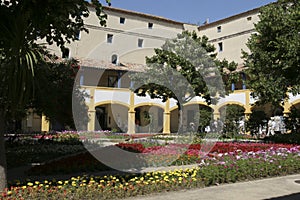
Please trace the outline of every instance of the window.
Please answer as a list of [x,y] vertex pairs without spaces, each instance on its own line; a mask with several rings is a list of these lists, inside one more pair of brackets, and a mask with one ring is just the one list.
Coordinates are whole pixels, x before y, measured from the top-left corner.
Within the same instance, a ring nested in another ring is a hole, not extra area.
[[248,19],[246,20],[251,21],[252,19],[252,17],[250,16],[246,18]]
[[113,41],[113,35],[111,34],[107,34],[107,43],[112,43]]
[[118,77],[116,76],[108,76],[108,87],[117,87],[118,81]]
[[219,52],[222,52],[223,50],[223,43],[221,42],[217,44],[219,45],[218,46]]
[[218,33],[221,32],[222,28],[223,27],[219,26],[218,25],[217,30]]
[[143,46],[143,39],[138,39],[138,47],[142,48]]
[[148,29],[152,29],[153,27],[153,23],[148,23]]
[[120,24],[125,24],[125,18],[124,17],[120,17]]
[[115,54],[113,54],[111,58],[112,65],[113,64],[117,64],[118,62],[118,56]]
[[80,40],[80,34],[81,36],[80,31],[79,29],[78,31],[77,31],[75,36],[76,40]]
[[64,48],[62,51],[62,58],[69,58],[70,50],[68,48]]

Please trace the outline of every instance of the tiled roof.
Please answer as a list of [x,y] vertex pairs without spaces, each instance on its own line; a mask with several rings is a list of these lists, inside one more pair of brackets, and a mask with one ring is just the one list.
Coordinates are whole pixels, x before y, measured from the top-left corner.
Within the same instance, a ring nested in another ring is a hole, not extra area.
[[[129,63],[123,62],[119,64],[113,64],[109,62],[101,60],[94,59],[80,58],[74,58],[79,61],[79,65],[83,67],[85,67],[99,69],[113,70],[124,71],[141,72],[145,71],[146,67],[146,65],[134,63]],[[245,64],[238,64],[237,69],[236,68],[235,72],[241,72],[245,70],[247,68],[243,65]],[[225,73],[229,73],[230,71],[226,69],[224,69]]]
[[145,65],[132,63],[127,63],[113,64],[109,62],[101,60],[92,59],[84,58],[77,58],[75,59],[79,61],[79,65],[85,67],[93,68],[98,69],[102,69],[115,70],[126,71],[141,72],[145,69]]

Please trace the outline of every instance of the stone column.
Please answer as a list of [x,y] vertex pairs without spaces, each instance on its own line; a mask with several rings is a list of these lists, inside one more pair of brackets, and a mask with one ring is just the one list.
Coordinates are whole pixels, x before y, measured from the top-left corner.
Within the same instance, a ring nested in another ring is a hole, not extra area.
[[46,117],[43,113],[42,115],[41,124],[41,131],[44,132],[49,132],[50,126],[50,124],[49,119],[48,121]]
[[220,119],[220,115],[219,108],[217,105],[212,105],[213,111],[213,120],[215,120]]
[[250,116],[251,112],[252,113],[251,109],[250,100],[250,90],[245,90],[245,113],[244,111],[245,116],[245,120],[248,120]]
[[286,118],[290,113],[290,110],[291,106],[292,106],[287,98],[284,100],[283,109],[284,107],[284,109],[283,113]]
[[165,104],[164,114],[163,129],[163,133],[168,134],[170,134],[170,122],[171,124],[170,115],[170,100],[168,99]]
[[88,105],[88,112],[89,120],[88,125],[87,127],[88,131],[94,131],[95,129],[95,117],[96,119],[95,114],[96,114],[94,102],[95,88],[91,88],[90,91],[90,101]]
[[128,132],[126,133],[130,134],[134,134],[135,132],[135,117],[134,102],[134,92],[130,91],[130,105],[128,113]]

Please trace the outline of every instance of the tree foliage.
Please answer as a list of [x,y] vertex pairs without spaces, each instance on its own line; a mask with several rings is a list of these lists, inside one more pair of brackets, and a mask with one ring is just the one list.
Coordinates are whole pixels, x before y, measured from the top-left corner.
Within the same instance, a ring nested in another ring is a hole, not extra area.
[[208,38],[205,36],[200,37],[194,32],[183,31],[182,33],[178,34],[176,38],[167,40],[160,49],[155,49],[155,55],[146,59],[147,66],[143,73],[137,73],[131,76],[132,81],[134,81],[135,85],[132,89],[138,96],[146,96],[147,94],[152,98],[159,98],[164,102],[168,99],[172,99],[176,100],[179,112],[179,133],[182,126],[182,113],[183,105],[188,102],[196,96],[204,98],[208,104],[216,104],[219,98],[225,96],[226,92],[222,77],[225,72],[224,68],[230,69],[230,71],[235,71],[237,64],[233,62],[231,63],[225,60],[220,61],[216,58],[215,47],[208,43]]
[[250,132],[252,136],[253,135],[257,135],[259,134],[259,130],[261,127],[261,129],[265,126],[266,126],[268,118],[266,114],[263,110],[253,110],[249,117],[249,118],[246,122],[246,130]]
[[275,3],[273,3],[261,8],[259,17],[260,21],[254,25],[257,33],[252,35],[248,41],[247,45],[250,50],[250,53],[243,52],[243,56],[245,60],[245,64],[247,68],[247,73],[250,77],[248,84],[255,91],[251,94],[255,97],[258,97],[261,103],[265,103],[269,102],[276,106],[283,101],[287,96],[287,92],[291,92],[295,94],[299,93],[300,74],[300,2],[297,0],[279,0]]
[[53,122],[54,120],[59,123],[63,127],[67,126],[73,129],[75,129],[73,118],[72,107],[75,103],[77,107],[76,111],[81,113],[76,113],[86,125],[88,121],[87,111],[84,98],[85,94],[79,90],[75,83],[76,74],[80,68],[77,61],[73,59],[68,60],[60,61],[54,56],[50,54],[51,62],[49,61],[45,64],[40,64],[35,67],[35,76],[34,80],[35,90],[35,94],[31,102],[28,106],[30,108],[34,108],[37,113],[41,115],[44,114],[48,117],[49,120]]
[[227,136],[233,137],[235,135],[239,133],[238,127],[239,125],[239,121],[244,119],[243,118],[245,110],[242,106],[233,104],[230,104],[220,109],[221,119],[224,123],[224,132],[225,132]]
[[0,5],[0,47],[1,87],[0,89],[2,96],[0,100],[2,110],[6,112],[15,108],[24,106],[33,94],[33,89],[34,65],[44,58],[39,51],[41,47],[37,44],[37,40],[44,40],[49,44],[55,44],[63,49],[66,43],[76,40],[76,35],[78,31],[88,31],[84,26],[84,18],[89,16],[89,6],[94,6],[101,25],[105,24],[106,15],[102,14],[102,6],[99,1],[94,0],[90,3],[83,0],[69,0],[65,1],[51,0],[42,1],[30,0],[5,0]]
[[34,68],[44,59],[40,51],[40,47],[36,40],[45,41],[49,44],[55,44],[63,49],[66,43],[76,40],[77,31],[88,31],[84,26],[84,18],[89,17],[89,6],[94,6],[101,25],[105,24],[106,15],[102,14],[102,6],[100,2],[96,0],[92,0],[90,3],[84,0],[66,0],[62,1],[58,0],[2,0],[0,4],[0,84],[1,82],[0,91],[1,94],[0,99],[0,191],[6,186],[6,167],[4,141],[4,121],[7,120],[7,113],[13,116],[16,111],[25,107],[33,95],[34,87],[33,83],[34,79]]
[[159,49],[155,49],[155,55],[150,58],[146,58],[147,67],[143,73],[134,74],[131,78],[135,83],[136,86],[133,88],[136,94],[140,96],[145,96],[149,94],[151,98],[160,98],[164,102],[169,98],[176,99],[178,107],[189,101],[194,97],[197,96],[203,97],[207,103],[215,103],[217,99],[217,93],[220,97],[225,95],[224,85],[222,81],[222,76],[224,72],[224,68],[237,66],[234,62],[230,63],[226,60],[220,61],[216,59],[215,47],[208,43],[208,38],[205,36],[199,38],[195,32],[184,31],[175,38],[166,41],[164,45]]

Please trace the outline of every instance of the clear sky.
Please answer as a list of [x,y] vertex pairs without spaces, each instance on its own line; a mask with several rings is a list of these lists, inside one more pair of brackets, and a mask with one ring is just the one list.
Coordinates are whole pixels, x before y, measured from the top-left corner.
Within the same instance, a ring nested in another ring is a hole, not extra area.
[[112,6],[113,7],[140,12],[155,15],[163,17],[177,21],[195,24],[200,24],[204,23],[207,18],[212,22],[221,19],[243,12],[265,5],[272,2],[274,2],[277,0],[111,0]]

